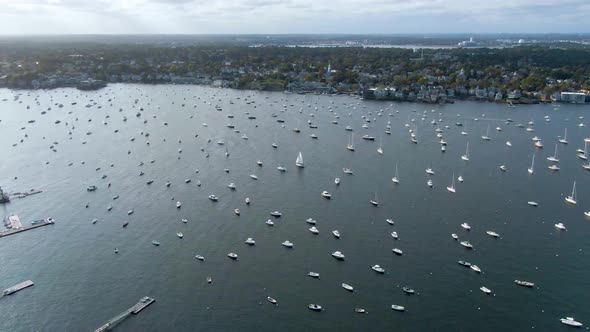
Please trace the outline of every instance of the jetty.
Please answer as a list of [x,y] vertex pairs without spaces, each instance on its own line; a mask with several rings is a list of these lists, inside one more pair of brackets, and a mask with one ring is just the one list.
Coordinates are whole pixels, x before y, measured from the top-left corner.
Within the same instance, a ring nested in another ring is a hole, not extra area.
[[4,289],[0,295],[0,299],[4,296],[10,295],[24,289],[34,285],[34,284],[31,280],[27,280],[25,281],[20,283],[14,286]]
[[113,318],[103,325],[98,328],[93,332],[101,332],[110,330],[125,319],[132,315],[136,315],[148,306],[155,302],[155,299],[147,296],[144,296],[133,306],[117,316]]
[[36,228],[48,225],[51,225],[55,223],[54,219],[50,217],[48,218],[32,221],[30,225],[23,226],[18,216],[16,215],[11,215],[4,219],[4,224],[7,229],[0,232],[0,238]]
[[0,188],[0,203],[8,203],[10,200],[9,196],[3,191],[1,187]]

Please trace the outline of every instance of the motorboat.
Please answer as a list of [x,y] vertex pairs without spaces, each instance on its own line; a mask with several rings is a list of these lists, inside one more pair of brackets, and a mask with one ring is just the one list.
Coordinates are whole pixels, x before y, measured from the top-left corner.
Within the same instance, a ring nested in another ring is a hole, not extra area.
[[311,271],[306,274],[310,277],[315,278],[320,278],[320,274],[315,272],[311,272]]
[[391,225],[394,225],[394,221],[391,219],[386,219],[386,222]]
[[382,274],[386,273],[385,272],[385,270],[381,267],[379,266],[381,265],[374,265],[370,267],[372,268],[371,269],[376,272]]
[[277,169],[281,172],[286,172],[286,168],[280,165],[276,167],[278,168]]
[[309,227],[309,231],[312,233],[318,235],[316,234],[320,234],[319,233],[318,229],[314,226],[313,225],[310,229]]
[[321,196],[327,199],[331,199],[332,196],[331,195],[328,191],[323,191],[321,194]]
[[218,197],[212,194],[213,195],[209,195],[208,198],[212,201],[218,201]]
[[514,280],[514,281],[517,285],[530,288],[534,288],[535,284],[531,282],[518,280]]
[[471,226],[467,223],[463,223],[462,222],[461,227],[467,230],[470,230],[471,228]]
[[315,311],[322,311],[323,309],[321,305],[315,304],[309,304],[308,307],[310,310]]
[[251,201],[249,197],[246,197],[245,200],[245,204],[248,205],[252,202]]
[[246,239],[245,242],[246,244],[251,245],[255,245],[256,242],[255,241],[253,238],[250,237]]
[[583,325],[583,324],[577,321],[572,317],[565,317],[567,318],[562,318],[560,319],[561,323],[567,325],[575,327],[582,327]]
[[153,242],[152,240],[152,244],[155,246],[159,246],[161,244],[159,242],[154,240]]
[[267,300],[272,304],[277,305],[277,300],[269,296],[268,295]]
[[306,221],[309,225],[310,224],[314,225],[318,222],[317,221],[311,218],[307,218]]
[[396,254],[400,256],[403,255],[403,251],[397,248],[393,248],[392,251]]
[[368,310],[367,312],[364,308],[356,308],[353,310],[357,313],[366,314],[368,314]]
[[177,235],[177,237],[181,239],[183,238],[183,233],[179,232],[175,234]]
[[268,219],[265,223],[269,226],[274,226],[274,222],[272,220]]
[[272,216],[278,218],[282,216],[282,214],[278,211],[274,211],[269,214]]
[[473,264],[470,266],[470,270],[471,269],[476,272],[479,273],[481,273],[482,272],[480,268],[477,265]]
[[335,185],[339,185],[340,183],[340,178],[338,177],[336,177],[334,181]]
[[340,251],[336,251],[332,253],[332,256],[338,260],[344,260],[345,258],[345,257]]
[[428,168],[424,171],[428,174],[431,175],[435,175],[435,172],[430,168]]
[[411,295],[415,294],[415,290],[409,287],[405,286],[401,288],[406,294],[410,294]]
[[460,182],[463,182],[464,180],[465,179],[461,176],[460,176],[456,179]]
[[259,160],[257,160],[257,164],[258,166],[262,166],[262,162]]
[[487,234],[495,238],[498,238],[499,236],[499,234],[493,231],[486,231],[486,235]]
[[351,169],[347,168],[344,168],[342,169],[345,174],[347,174],[352,175],[353,173]]
[[340,239],[340,234],[338,230],[333,230],[332,233],[334,236],[335,237],[338,239]]
[[226,186],[232,190],[236,190],[236,186],[235,183],[231,182],[233,183],[231,183]]
[[204,256],[200,255],[196,254],[198,255],[195,255],[195,257],[197,260],[204,261],[205,257],[204,259]]
[[354,290],[353,286],[349,285],[345,283],[342,283],[341,285],[344,289],[348,291],[353,292]]
[[176,206],[176,208],[181,208],[181,204],[182,205],[180,201],[177,201]]
[[461,260],[457,262],[459,263],[457,264],[459,264],[465,267],[470,267],[472,264],[470,262]]
[[429,179],[427,182],[427,184],[429,187],[433,187],[433,181]]
[[287,240],[286,239],[283,243],[282,241],[282,245],[288,248],[293,248],[294,244],[291,242]]
[[250,177],[255,180],[258,180],[258,178],[255,174],[251,174]]
[[531,206],[537,207],[538,205],[538,203],[534,201],[528,201],[527,204]]
[[458,240],[459,238],[457,234],[453,233],[451,235],[454,240]]
[[396,239],[397,241],[398,237],[397,231],[396,233],[395,231],[391,233],[391,236],[395,239]]
[[392,310],[399,311],[399,312],[403,312],[405,311],[405,307],[403,306],[392,304],[391,306]]
[[231,259],[236,260],[238,259],[238,255],[232,252],[228,253],[227,256]]
[[485,293],[489,295],[490,293],[491,295],[491,290],[484,286],[483,286],[479,288],[481,289],[480,290]]
[[239,216],[240,214],[240,210],[236,208],[234,211],[235,214]]
[[461,241],[460,244],[468,249],[473,249],[473,246],[469,243],[471,242],[465,241]]
[[567,230],[564,224],[562,223],[556,223],[555,226],[557,229],[563,230]]
[[500,170],[504,172],[507,171],[507,167],[504,165],[502,165],[498,168],[500,168]]

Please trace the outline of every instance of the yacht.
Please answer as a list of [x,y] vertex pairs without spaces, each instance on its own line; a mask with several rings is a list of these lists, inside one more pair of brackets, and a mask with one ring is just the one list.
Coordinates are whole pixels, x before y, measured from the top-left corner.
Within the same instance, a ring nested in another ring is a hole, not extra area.
[[559,143],[564,144],[568,144],[569,142],[567,140],[567,128],[565,128],[565,132],[563,137],[558,140]]
[[196,257],[195,258],[201,261],[204,261],[205,257],[204,259],[204,256],[198,254],[194,256]]
[[533,154],[531,166],[532,167],[528,168],[528,172],[529,174],[533,174],[534,172],[534,165],[535,155]]
[[373,199],[369,201],[371,202],[370,203],[374,206],[378,206],[379,204],[377,194],[376,192],[375,195]]
[[366,309],[360,308],[356,308],[353,310],[357,313],[368,314],[368,311],[364,310]]
[[344,260],[345,258],[345,257],[340,251],[336,251],[332,253],[332,256],[338,260]]
[[327,191],[323,191],[321,194],[321,196],[327,199],[331,199],[331,194]]
[[182,239],[183,237],[183,233],[179,232],[175,234],[179,237],[178,238]]
[[318,222],[317,221],[311,218],[307,218],[306,221],[308,224],[314,225]]
[[235,214],[239,216],[240,215],[240,211],[237,207],[234,211]]
[[382,274],[386,273],[385,272],[385,270],[381,267],[379,266],[381,265],[374,265],[370,267],[372,268],[371,269],[376,272]]
[[459,260],[461,261],[458,261],[459,264],[465,267],[470,267],[472,264],[470,262]]
[[277,304],[277,300],[269,296],[268,295],[267,299],[270,303],[275,305]]
[[231,183],[226,186],[232,190],[236,190],[236,186],[235,183],[231,182],[233,183]]
[[155,246],[159,246],[161,244],[159,242],[154,240],[153,242],[152,240],[152,244]]
[[558,144],[556,144],[555,147],[555,151],[553,156],[551,156],[547,157],[547,160],[553,162],[557,163],[559,162],[558,155]]
[[352,286],[345,283],[342,283],[341,286],[346,290],[352,292],[354,291],[354,288]]
[[246,244],[251,245],[255,245],[256,242],[255,241],[253,238],[250,237],[246,239],[245,242]]
[[336,177],[334,181],[335,185],[339,185],[340,183],[340,178],[338,177]]
[[435,175],[435,172],[430,168],[428,168],[424,171],[428,174],[431,175]]
[[258,166],[262,166],[262,162],[260,160],[256,160],[258,161],[256,162]]
[[176,208],[181,208],[181,204],[182,205],[180,201],[177,201],[176,206]]
[[455,187],[454,172],[452,178],[452,182],[451,186],[447,187],[447,190],[450,192],[454,193],[456,192]]
[[458,181],[462,183],[464,180],[464,178],[460,175],[457,179]]
[[560,169],[560,167],[554,164],[551,165],[547,168],[553,171],[559,171]]
[[512,146],[512,143],[510,141],[506,141],[506,145],[510,147]]
[[415,290],[407,286],[403,286],[405,287],[402,287],[402,290],[407,294],[411,295],[415,294]]
[[488,125],[486,133],[486,135],[481,136],[482,139],[488,141],[492,139],[489,136],[489,125]]
[[396,254],[400,256],[403,255],[403,251],[397,248],[393,248],[392,251]]
[[278,211],[274,211],[269,214],[272,216],[278,218],[282,216],[282,214]]
[[498,238],[499,236],[499,234],[493,231],[486,231],[486,235],[487,234],[495,238]]
[[274,222],[272,220],[268,219],[265,223],[269,226],[274,226]]
[[461,226],[462,227],[466,230],[468,230],[468,232],[471,228],[471,226],[467,223],[462,223]]
[[395,240],[399,239],[397,232],[395,232],[395,231],[391,233],[391,236],[395,239],[397,239]]
[[386,222],[391,225],[394,225],[394,221],[391,219],[386,219]]
[[309,231],[316,235],[320,233],[319,232],[318,230],[315,226],[311,226],[313,227],[309,228]]
[[489,295],[490,293],[491,295],[491,290],[484,286],[483,286],[479,288],[481,289],[480,290],[485,293]]
[[286,168],[280,165],[276,167],[278,168],[277,169],[281,172],[286,172]]
[[538,205],[538,203],[534,201],[528,201],[527,204],[531,206],[537,207]]
[[345,174],[347,174],[352,175],[353,173],[351,169],[347,168],[344,168],[342,169]]
[[405,307],[403,306],[392,304],[391,306],[392,310],[399,311],[399,312],[403,312],[405,311]]
[[283,243],[282,241],[282,245],[288,248],[293,248],[294,244],[291,242],[287,240],[286,239]]
[[567,230],[563,223],[556,223],[555,226],[558,229],[563,230]]
[[234,253],[231,252],[226,255],[231,259],[236,260],[238,259],[238,255]]
[[218,197],[212,194],[213,195],[209,195],[208,198],[212,201],[218,201]]
[[306,274],[310,277],[315,278],[320,278],[320,274],[315,272],[308,272],[308,274]]
[[333,234],[335,238],[340,239],[340,234],[338,230],[333,230],[332,233]]
[[134,212],[134,210],[130,210],[126,213],[129,215],[133,214]]
[[465,241],[461,241],[460,244],[465,247],[469,249],[473,249],[473,246],[469,243],[471,242]]
[[351,133],[351,139],[349,143],[346,148],[347,148],[347,150],[351,151],[355,151],[354,144],[354,136],[352,132]]
[[565,200],[567,202],[571,204],[577,204],[576,197],[576,182],[574,181],[572,190],[572,194],[571,195],[566,197]]
[[451,235],[454,240],[458,240],[459,238],[457,234],[453,233]]
[[514,280],[514,282],[518,285],[525,287],[532,288],[534,288],[535,284],[531,282],[518,280]]
[[467,142],[466,151],[466,153],[465,154],[461,156],[461,159],[465,161],[469,161],[469,142]]

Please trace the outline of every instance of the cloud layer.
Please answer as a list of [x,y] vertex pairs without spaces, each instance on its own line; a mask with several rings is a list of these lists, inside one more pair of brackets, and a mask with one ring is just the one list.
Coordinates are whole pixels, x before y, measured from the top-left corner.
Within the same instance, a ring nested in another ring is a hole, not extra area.
[[492,32],[519,32],[532,33],[555,32],[590,32],[590,0],[522,0],[477,1],[469,0],[335,0],[328,1],[308,0],[0,0],[0,34],[71,34],[75,33],[110,34],[154,33],[174,34],[299,33],[441,33],[464,32],[469,33]]

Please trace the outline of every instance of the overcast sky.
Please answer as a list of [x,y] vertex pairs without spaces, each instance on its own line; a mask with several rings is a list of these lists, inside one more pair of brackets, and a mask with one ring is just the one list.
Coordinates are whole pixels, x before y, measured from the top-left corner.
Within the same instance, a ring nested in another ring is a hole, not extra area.
[[0,34],[153,34],[220,34],[253,33],[257,34],[288,33],[453,33],[517,32],[532,33],[555,32],[590,32],[590,0],[0,0]]

